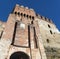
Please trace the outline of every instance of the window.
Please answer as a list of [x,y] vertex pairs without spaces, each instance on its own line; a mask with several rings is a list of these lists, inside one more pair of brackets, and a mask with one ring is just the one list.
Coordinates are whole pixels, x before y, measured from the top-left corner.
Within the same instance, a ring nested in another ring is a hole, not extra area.
[[2,31],[0,36],[0,40],[3,34],[3,31]]
[[15,12],[15,16],[17,13],[18,12]]
[[31,16],[28,17],[31,19]]
[[21,16],[23,16],[23,13],[21,13]]
[[48,27],[51,28],[51,27],[48,23]]
[[49,39],[47,39],[47,43],[49,43]]
[[33,21],[31,21],[31,24],[33,24]]
[[26,17],[26,14],[24,14],[24,17]]
[[27,17],[28,19],[28,14]]
[[20,12],[18,12],[18,17],[20,14]]
[[34,16],[32,16],[33,21],[34,20]]
[[52,31],[50,30],[51,35],[52,33]]

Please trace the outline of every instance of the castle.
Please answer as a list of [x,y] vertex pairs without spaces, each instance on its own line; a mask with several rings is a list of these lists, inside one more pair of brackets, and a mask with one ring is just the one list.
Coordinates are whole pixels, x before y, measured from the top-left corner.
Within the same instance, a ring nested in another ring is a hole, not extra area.
[[60,33],[56,26],[55,25],[52,21],[52,20],[49,19],[43,16],[40,16],[38,13],[37,15],[33,9],[29,9],[28,7],[21,6],[20,7],[17,3],[12,13],[10,14],[9,15],[7,22],[4,22],[0,21],[0,59],[60,59]]

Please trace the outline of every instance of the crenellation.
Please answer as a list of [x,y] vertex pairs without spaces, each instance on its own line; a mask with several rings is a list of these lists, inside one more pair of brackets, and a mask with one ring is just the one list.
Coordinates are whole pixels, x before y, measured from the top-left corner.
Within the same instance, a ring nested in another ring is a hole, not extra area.
[[13,13],[18,15],[22,15],[20,16],[24,15],[25,16],[26,14],[27,17],[34,18],[35,17],[35,13],[34,10],[30,8],[29,10],[28,7],[26,7],[16,6],[16,7]]
[[42,16],[38,14],[35,15],[38,17],[38,18],[48,22],[53,24],[52,20],[47,18],[47,17]]

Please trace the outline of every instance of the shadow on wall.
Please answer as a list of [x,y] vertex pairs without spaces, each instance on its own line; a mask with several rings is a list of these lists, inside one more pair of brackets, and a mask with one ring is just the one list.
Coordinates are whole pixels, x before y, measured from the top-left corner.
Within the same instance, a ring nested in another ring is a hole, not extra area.
[[30,59],[28,55],[26,53],[20,51],[13,53],[10,57],[10,59]]

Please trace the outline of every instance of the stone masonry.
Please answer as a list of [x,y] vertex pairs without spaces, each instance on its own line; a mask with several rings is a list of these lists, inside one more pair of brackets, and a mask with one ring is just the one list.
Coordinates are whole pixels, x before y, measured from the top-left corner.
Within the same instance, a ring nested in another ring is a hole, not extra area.
[[0,21],[0,59],[59,59],[60,57],[60,46],[59,48],[60,44],[60,38],[59,40],[60,36],[60,32],[59,31],[56,27],[54,23],[49,19],[45,17],[41,16],[38,14],[37,15],[33,9],[29,9],[28,7],[21,6],[20,7],[17,3],[12,13],[10,14],[9,15],[7,22],[4,22]]

